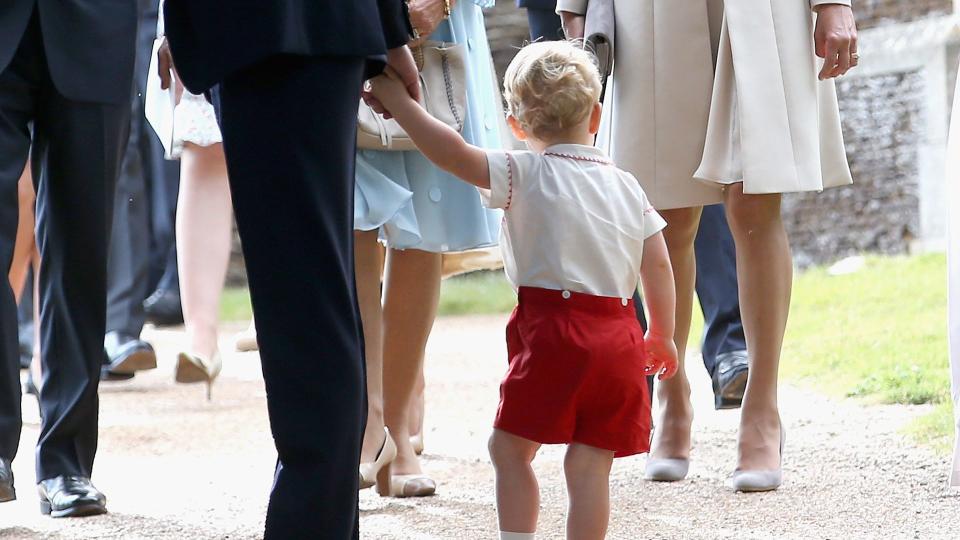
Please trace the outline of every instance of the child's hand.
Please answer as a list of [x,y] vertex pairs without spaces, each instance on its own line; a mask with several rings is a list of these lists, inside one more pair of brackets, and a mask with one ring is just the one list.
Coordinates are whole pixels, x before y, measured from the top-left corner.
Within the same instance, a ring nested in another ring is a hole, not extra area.
[[384,116],[388,118],[391,116],[392,112],[408,103],[415,103],[409,94],[405,85],[396,72],[388,66],[383,74],[369,81],[369,93],[385,108]]
[[660,380],[671,378],[678,371],[678,353],[673,338],[647,332],[645,339],[645,346],[647,357],[647,364],[645,367],[646,375],[652,375],[657,374]]

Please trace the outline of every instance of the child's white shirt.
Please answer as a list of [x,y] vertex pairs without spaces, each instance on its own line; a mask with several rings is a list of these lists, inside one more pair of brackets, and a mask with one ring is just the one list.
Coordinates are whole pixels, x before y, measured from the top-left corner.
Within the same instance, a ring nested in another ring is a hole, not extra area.
[[653,208],[635,177],[615,166],[601,149],[582,145],[565,144],[551,146],[542,154],[526,151],[487,151],[491,188],[480,191],[488,207],[505,209],[501,240],[506,275],[515,287],[530,287],[577,292],[599,296],[629,298],[633,296],[638,284],[644,241],[664,228],[666,223]]

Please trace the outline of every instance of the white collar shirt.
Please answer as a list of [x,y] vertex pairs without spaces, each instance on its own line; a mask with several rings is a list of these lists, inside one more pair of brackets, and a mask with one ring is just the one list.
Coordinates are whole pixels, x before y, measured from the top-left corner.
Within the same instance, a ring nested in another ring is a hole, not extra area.
[[615,166],[601,149],[582,145],[565,144],[548,147],[543,153],[525,151],[488,151],[491,190],[480,190],[488,207],[505,209],[501,236],[505,273],[515,288],[528,287],[577,292],[598,296],[631,298],[638,284],[644,241],[664,228],[666,223],[653,208],[635,177]]

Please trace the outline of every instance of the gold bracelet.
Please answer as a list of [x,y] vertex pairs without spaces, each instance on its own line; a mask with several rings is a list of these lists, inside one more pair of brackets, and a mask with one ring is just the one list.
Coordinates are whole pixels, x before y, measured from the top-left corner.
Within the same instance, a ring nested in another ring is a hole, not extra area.
[[452,10],[451,5],[451,1],[449,0],[444,0],[444,10],[445,18],[449,18],[451,16]]

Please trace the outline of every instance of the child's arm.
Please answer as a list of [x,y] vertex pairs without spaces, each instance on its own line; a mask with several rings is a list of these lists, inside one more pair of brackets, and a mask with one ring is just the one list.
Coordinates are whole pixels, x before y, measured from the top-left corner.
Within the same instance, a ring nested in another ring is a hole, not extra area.
[[401,82],[388,67],[387,73],[371,80],[372,93],[401,125],[422,153],[437,166],[469,183],[484,189],[490,189],[490,179],[489,168],[485,151],[466,142],[459,133],[433,117],[411,98]]
[[677,370],[677,350],[674,342],[676,298],[674,277],[667,248],[661,231],[645,239],[643,250],[641,269],[641,280],[645,301],[649,314],[649,325],[646,339],[647,351],[654,361],[656,372],[662,372],[661,379],[671,377]]

